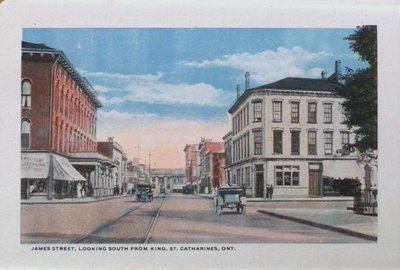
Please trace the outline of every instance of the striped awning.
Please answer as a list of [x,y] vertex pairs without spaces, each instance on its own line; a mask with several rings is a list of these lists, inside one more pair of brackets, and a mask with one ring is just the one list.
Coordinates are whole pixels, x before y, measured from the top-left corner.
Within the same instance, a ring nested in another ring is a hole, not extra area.
[[[51,172],[53,172],[51,176],[53,180],[78,181],[87,181],[71,164],[68,159],[62,156],[56,154],[42,153],[21,153],[21,179],[45,179],[49,177]],[[52,164],[52,168],[50,168],[50,164]]]

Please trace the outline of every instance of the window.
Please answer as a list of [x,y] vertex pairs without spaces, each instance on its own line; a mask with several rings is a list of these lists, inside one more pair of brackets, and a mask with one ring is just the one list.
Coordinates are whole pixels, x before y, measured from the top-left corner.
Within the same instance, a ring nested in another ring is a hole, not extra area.
[[254,131],[254,154],[257,155],[262,155],[262,130],[258,130]]
[[273,122],[282,122],[282,102],[280,101],[273,101]]
[[275,185],[278,186],[299,186],[299,166],[275,166]]
[[317,103],[313,102],[309,102],[311,103],[308,103],[308,123],[317,123]]
[[31,84],[29,81],[25,80],[22,82],[21,91],[21,106],[25,108],[30,107],[31,107]]
[[30,148],[30,140],[31,128],[31,124],[28,120],[24,119],[21,124],[21,148]]
[[274,130],[273,133],[273,153],[276,154],[282,154],[282,135],[283,131],[281,130]]
[[299,102],[291,102],[291,122],[294,123],[299,123]]
[[330,103],[325,103],[324,106],[324,123],[332,123],[332,104]]
[[316,155],[317,153],[317,144],[316,131],[309,131],[308,134],[308,154],[311,155]]
[[347,121],[347,115],[344,105],[343,107],[343,103],[339,104],[341,105],[341,121],[342,123]]
[[255,102],[254,101],[253,107],[254,105],[254,122],[260,122],[262,119],[262,103],[259,101]]
[[300,153],[300,131],[296,130],[292,130],[294,131],[291,131],[291,154],[294,155],[299,155]]
[[343,149],[347,148],[350,142],[350,133],[348,132],[341,132],[341,141],[342,147]]
[[324,132],[324,153],[327,155],[332,155],[333,147],[333,132],[329,131],[330,132]]

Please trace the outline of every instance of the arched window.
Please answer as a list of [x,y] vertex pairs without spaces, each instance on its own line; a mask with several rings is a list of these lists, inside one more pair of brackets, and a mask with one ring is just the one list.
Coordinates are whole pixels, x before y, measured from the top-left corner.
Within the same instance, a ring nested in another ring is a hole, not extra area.
[[28,80],[24,80],[22,83],[21,88],[21,106],[26,108],[27,107],[31,107],[31,84]]
[[31,124],[29,120],[25,119],[23,119],[21,125],[21,147],[24,148],[30,148],[30,140],[31,128]]

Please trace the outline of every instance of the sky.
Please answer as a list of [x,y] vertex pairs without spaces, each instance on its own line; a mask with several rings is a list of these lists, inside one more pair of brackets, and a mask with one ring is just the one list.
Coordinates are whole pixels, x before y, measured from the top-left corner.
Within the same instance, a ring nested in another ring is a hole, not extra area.
[[98,110],[97,141],[103,141],[112,136],[124,149],[129,159],[139,158],[142,163],[150,164],[152,168],[184,168],[184,145],[199,143],[202,137],[221,142],[229,127],[227,111],[236,99],[236,85],[244,92],[245,72],[250,72],[250,88],[260,86],[288,77],[319,78],[323,69],[328,75],[333,74],[336,60],[341,60],[343,74],[346,67],[354,69],[366,67],[366,63],[359,61],[358,56],[349,49],[349,42],[345,38],[354,32],[356,28],[336,29],[317,28],[313,29],[301,28],[296,29],[272,28],[24,28],[22,40],[35,43],[43,43],[50,47],[62,50],[82,76],[86,77],[97,92],[103,107]]

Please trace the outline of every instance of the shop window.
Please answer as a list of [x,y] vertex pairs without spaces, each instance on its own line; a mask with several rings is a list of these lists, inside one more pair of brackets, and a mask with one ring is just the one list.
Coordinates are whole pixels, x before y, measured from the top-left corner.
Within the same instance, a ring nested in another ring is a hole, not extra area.
[[275,185],[278,186],[299,186],[299,166],[275,166]]

